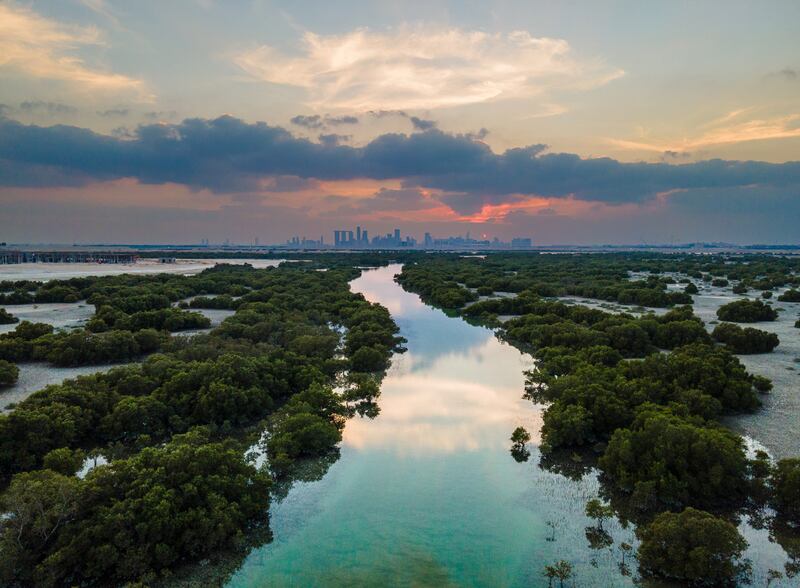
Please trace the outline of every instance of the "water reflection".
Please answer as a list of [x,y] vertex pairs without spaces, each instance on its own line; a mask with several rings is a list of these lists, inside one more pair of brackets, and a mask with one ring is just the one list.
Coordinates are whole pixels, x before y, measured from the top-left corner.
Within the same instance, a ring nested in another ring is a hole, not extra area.
[[[349,422],[344,432],[344,444],[357,448],[387,448],[397,455],[427,454],[431,452],[450,453],[457,451],[476,451],[480,449],[503,449],[508,447],[508,435],[522,420],[526,428],[538,432],[540,427],[539,416],[521,396],[523,370],[530,365],[531,360],[516,353],[508,353],[509,349],[489,334],[489,338],[474,346],[442,354],[433,360],[427,360],[410,351],[395,360],[395,364],[383,383],[380,401],[381,413],[379,421],[357,420]],[[457,345],[461,340],[450,338],[450,345]],[[409,340],[409,350],[414,349],[413,341]]]
[[[523,398],[524,370],[530,367],[533,359],[496,340],[490,330],[473,326],[428,307],[391,280],[399,265],[366,272],[352,284],[354,290],[389,307],[408,341],[406,354],[396,356],[381,388],[380,415],[373,420],[354,417],[345,428],[340,457],[319,481],[296,482],[283,497],[283,488],[270,508],[273,542],[252,552],[230,582],[230,586],[333,586],[356,585],[445,586],[449,585],[498,586],[547,585],[541,574],[543,564],[569,557],[580,580],[576,585],[622,586],[631,583],[618,573],[617,556],[605,548],[602,558],[585,548],[585,528],[590,522],[582,512],[586,500],[596,495],[599,486],[594,472],[575,482],[537,467],[541,455],[531,444],[532,459],[518,463],[509,454],[511,431],[523,425],[537,441],[541,412]],[[632,541],[631,532],[609,523],[609,534],[623,541]]]
[[404,291],[391,278],[401,270],[399,264],[387,268],[366,272],[351,285],[353,289],[364,294],[367,299],[387,305],[407,340],[408,352],[393,359],[393,365],[381,387],[381,416],[377,422],[355,421],[349,423],[344,433],[344,443],[357,448],[372,447],[392,450],[397,455],[437,452],[446,453],[484,449],[501,450],[508,447],[508,434],[520,424],[538,435],[541,415],[520,397],[524,382],[523,371],[532,367],[533,359],[498,341],[489,329],[472,326],[425,305],[417,296]]
[[[542,567],[562,559],[571,562],[575,574],[571,586],[633,586],[636,569],[629,554],[637,547],[633,526],[612,518],[605,521],[602,534],[592,530],[596,522],[585,516],[585,503],[602,492],[592,456],[542,454],[538,448],[541,412],[523,397],[524,373],[533,359],[496,340],[491,332],[423,305],[416,296],[403,291],[392,279],[400,265],[366,272],[351,284],[354,290],[390,308],[408,342],[406,354],[396,355],[381,388],[379,417],[372,419],[354,417],[346,425],[339,461],[323,463],[302,481],[276,491],[269,516],[274,541],[251,552],[228,584],[233,588],[275,586],[548,586]],[[750,546],[746,555],[755,561],[755,580],[763,579],[767,565],[779,566],[786,553],[768,540],[768,529],[755,529],[741,525]],[[511,432],[520,425],[530,432],[534,441],[525,446],[531,458],[517,461],[509,452]]]

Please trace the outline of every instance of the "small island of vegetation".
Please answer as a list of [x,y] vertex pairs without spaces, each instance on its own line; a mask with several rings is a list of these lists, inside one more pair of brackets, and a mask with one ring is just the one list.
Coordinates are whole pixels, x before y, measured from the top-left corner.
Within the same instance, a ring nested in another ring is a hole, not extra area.
[[724,323],[717,325],[712,333],[712,337],[717,341],[726,345],[736,354],[749,354],[768,353],[774,350],[779,344],[779,339],[776,334],[757,329],[750,327],[743,328],[733,323]]
[[722,306],[717,311],[717,315],[719,319],[725,321],[747,323],[767,321],[774,321],[778,315],[775,309],[759,300],[738,300]]

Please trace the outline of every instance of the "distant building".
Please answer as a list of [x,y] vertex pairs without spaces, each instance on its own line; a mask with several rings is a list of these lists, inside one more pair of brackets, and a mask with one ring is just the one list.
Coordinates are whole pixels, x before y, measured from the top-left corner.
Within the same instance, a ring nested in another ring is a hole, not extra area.
[[[403,236],[400,228],[395,228],[391,232],[371,237],[368,230],[358,225],[354,231],[343,229],[333,231],[333,244],[334,248],[359,249],[392,249],[396,248],[409,249],[452,249],[456,250],[475,249],[526,249],[532,246],[531,238],[518,237],[509,242],[502,241],[498,237],[477,239],[472,238],[469,232],[462,236],[453,236],[442,238],[436,238],[429,232],[424,232],[424,240],[418,243],[416,239],[409,235]],[[322,244],[322,238],[316,243]]]

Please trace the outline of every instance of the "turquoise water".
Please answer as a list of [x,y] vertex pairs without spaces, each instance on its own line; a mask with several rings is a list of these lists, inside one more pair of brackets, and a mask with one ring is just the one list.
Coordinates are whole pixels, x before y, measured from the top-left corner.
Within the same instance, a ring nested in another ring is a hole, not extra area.
[[[620,573],[621,541],[636,545],[633,529],[609,520],[604,526],[615,541],[612,547],[590,550],[584,529],[593,523],[583,515],[585,501],[597,495],[599,484],[592,469],[576,480],[540,468],[536,445],[541,410],[523,398],[524,370],[532,366],[532,358],[498,341],[490,330],[470,325],[423,304],[416,295],[405,292],[392,280],[400,265],[368,271],[352,283],[353,289],[388,307],[408,341],[406,354],[396,356],[382,386],[379,417],[372,419],[356,417],[346,424],[340,457],[317,482],[295,482],[284,498],[274,497],[271,509],[272,542],[251,552],[228,584],[232,588],[272,586],[548,586],[542,572],[543,566],[564,558],[574,566],[574,586],[631,586],[633,581]],[[747,555],[781,568],[786,553],[768,540],[767,532],[745,528],[751,548]],[[520,424],[533,434],[530,460],[518,463],[509,454],[511,431]],[[757,561],[755,567],[756,586],[767,570]]]
[[[498,341],[490,330],[476,327],[424,305],[417,296],[404,291],[391,279],[401,268],[393,266],[366,272],[351,285],[369,299],[383,304],[391,311],[408,341],[406,354],[396,356],[382,386],[379,415],[376,419],[355,418],[346,425],[340,456],[320,481],[295,483],[285,498],[270,507],[274,542],[253,551],[230,582],[230,587],[391,585],[396,586],[512,586],[548,585],[540,573],[544,564],[568,558],[576,568],[577,584],[614,586],[630,584],[617,570],[617,554],[607,549],[602,554],[587,549],[584,528],[591,523],[582,513],[585,501],[596,495],[598,484],[593,474],[576,483],[538,468],[536,450],[527,462],[517,463],[509,454],[511,431],[521,424],[534,434],[540,427],[540,411],[522,397],[525,371],[533,359]],[[611,523],[610,530],[623,541],[631,541],[633,533]],[[553,533],[547,522],[554,523],[556,541],[547,541]]]

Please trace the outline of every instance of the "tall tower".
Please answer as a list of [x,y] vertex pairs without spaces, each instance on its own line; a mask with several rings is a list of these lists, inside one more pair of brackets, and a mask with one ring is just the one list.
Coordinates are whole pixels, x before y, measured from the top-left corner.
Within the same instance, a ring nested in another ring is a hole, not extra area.
[[356,240],[357,242],[361,242],[361,227],[359,226],[357,226],[356,231]]
[[401,240],[401,238],[400,229],[396,228],[395,230],[394,228],[394,239],[397,245],[398,244],[399,244]]

